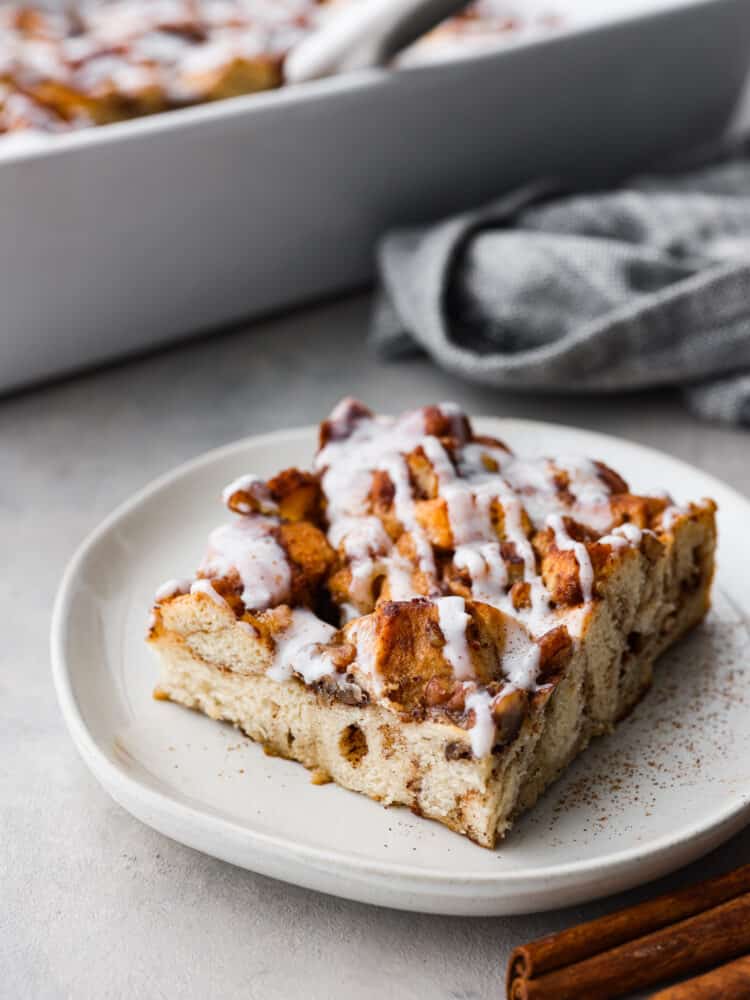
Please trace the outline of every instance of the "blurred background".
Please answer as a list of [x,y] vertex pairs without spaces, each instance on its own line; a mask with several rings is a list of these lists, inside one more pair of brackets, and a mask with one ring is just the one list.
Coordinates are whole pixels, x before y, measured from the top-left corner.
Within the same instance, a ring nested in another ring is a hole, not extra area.
[[[376,242],[388,229],[421,223],[481,205],[520,184],[553,178],[569,189],[604,185],[713,140],[725,130],[736,109],[746,76],[750,14],[745,0],[535,0],[531,3],[485,0],[470,5],[420,0],[149,0],[114,0],[108,4],[60,5],[48,15],[33,7],[2,6],[2,100],[0,166],[5,334],[0,345],[0,390],[8,390],[113,358],[356,288],[374,279]],[[403,49],[392,51],[450,7],[459,12]],[[286,84],[286,65],[298,66],[304,83]]]

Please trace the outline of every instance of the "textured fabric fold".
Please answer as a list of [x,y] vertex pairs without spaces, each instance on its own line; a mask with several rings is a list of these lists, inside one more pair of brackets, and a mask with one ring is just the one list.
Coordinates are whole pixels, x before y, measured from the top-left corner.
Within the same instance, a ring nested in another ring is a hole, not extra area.
[[638,178],[617,190],[593,194],[559,196],[551,184],[536,184],[512,193],[484,207],[431,226],[394,231],[384,237],[377,256],[382,289],[373,316],[370,341],[381,354],[394,359],[420,349],[449,371],[482,384],[523,390],[596,393],[671,385],[683,386],[690,410],[705,418],[750,425],[750,159],[743,157],[691,171]]

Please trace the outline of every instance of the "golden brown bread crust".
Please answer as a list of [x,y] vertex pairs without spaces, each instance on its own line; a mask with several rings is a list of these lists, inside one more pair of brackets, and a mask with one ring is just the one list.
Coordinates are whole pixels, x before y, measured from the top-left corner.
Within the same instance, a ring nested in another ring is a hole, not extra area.
[[[424,598],[401,602],[386,601],[379,604],[374,614],[374,669],[381,679],[382,697],[387,698],[396,710],[415,716],[424,715],[426,709],[449,707],[460,711],[464,709],[462,684],[455,679],[453,671],[443,652],[445,643],[435,602]],[[467,601],[465,607],[470,619],[466,629],[467,641],[475,677],[482,686],[499,691],[503,681],[502,658],[508,630],[518,628],[517,624],[500,610],[479,602]],[[549,655],[558,654],[563,645],[571,646],[563,628],[567,642],[548,647]],[[356,622],[342,630],[346,637],[352,636],[359,626]]]
[[226,500],[228,508],[238,514],[258,513],[272,516],[277,514],[282,520],[293,522],[307,520],[317,524],[321,523],[323,507],[319,476],[290,467],[265,482],[259,480],[239,485],[228,493]]
[[320,423],[318,441],[320,451],[329,443],[347,439],[361,422],[371,419],[374,415],[372,411],[360,401],[351,397],[347,397],[339,403],[334,412]]
[[[292,606],[302,605],[316,609],[321,603],[321,587],[335,560],[335,555],[324,534],[316,525],[306,521],[281,522],[273,533],[286,556],[289,566],[290,582],[288,603]],[[210,579],[213,587],[232,607],[239,618],[248,610],[241,597],[243,586],[238,572],[231,572],[221,577],[200,569],[197,574],[198,579]]]

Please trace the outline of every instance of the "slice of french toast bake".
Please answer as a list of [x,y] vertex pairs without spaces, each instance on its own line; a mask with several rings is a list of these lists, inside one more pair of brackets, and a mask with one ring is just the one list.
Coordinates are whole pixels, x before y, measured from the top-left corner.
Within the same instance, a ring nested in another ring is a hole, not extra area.
[[492,848],[519,814],[530,807],[595,735],[606,732],[635,705],[650,685],[655,658],[707,612],[714,569],[715,505],[709,500],[678,507],[667,495],[633,496],[621,476],[599,461],[574,457],[521,459],[499,440],[476,434],[456,404],[429,406],[395,418],[376,416],[359,402],[346,398],[323,423],[313,472],[287,469],[267,482],[248,474],[223,491],[232,519],[211,533],[207,553],[194,579],[167,582],[157,593],[148,640],[163,662],[156,695],[230,722],[271,752],[303,763],[318,781],[331,780],[386,804],[400,803]]

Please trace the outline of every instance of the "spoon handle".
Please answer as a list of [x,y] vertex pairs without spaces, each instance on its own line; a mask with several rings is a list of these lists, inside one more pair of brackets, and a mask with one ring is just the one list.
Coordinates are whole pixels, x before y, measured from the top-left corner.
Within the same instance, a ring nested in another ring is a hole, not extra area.
[[330,75],[342,70],[360,69],[384,64],[406,46],[446,18],[465,7],[468,0],[360,0],[330,15],[329,21],[303,41],[290,53],[285,62],[285,79],[291,83],[300,83]]

